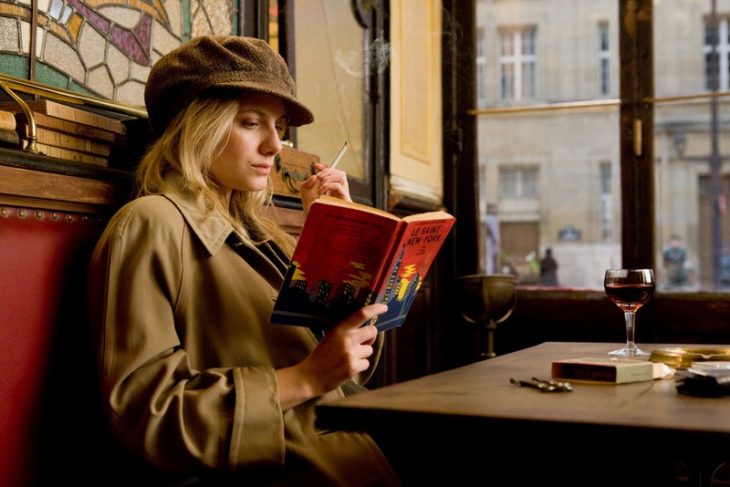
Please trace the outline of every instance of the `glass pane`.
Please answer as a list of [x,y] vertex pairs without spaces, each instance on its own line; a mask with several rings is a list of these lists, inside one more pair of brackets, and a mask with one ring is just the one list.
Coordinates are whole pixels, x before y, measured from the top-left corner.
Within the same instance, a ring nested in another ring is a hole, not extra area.
[[[160,57],[191,37],[213,34],[238,34],[241,0],[201,0],[193,3],[188,0],[87,2],[54,0],[34,1],[1,0],[0,5],[0,72],[20,78],[29,79],[48,86],[135,106],[144,106],[144,87],[151,67]],[[9,99],[4,92],[0,92],[0,102]]]
[[[541,281],[540,260],[550,250],[557,263],[557,280],[560,287],[602,289],[604,269],[621,264],[620,223],[619,107],[609,100],[619,98],[618,0],[555,0],[547,2],[528,0],[477,0],[477,26],[484,49],[477,74],[477,91],[484,94],[484,105],[478,116],[478,153],[480,169],[480,216],[482,224],[481,272],[512,272],[518,274],[521,285],[553,286],[548,275]],[[601,103],[590,108],[581,108],[592,100]]]
[[730,40],[728,36],[730,17],[730,0],[654,0],[655,94],[659,100],[655,106],[655,148],[657,264],[657,279],[660,289],[679,292],[697,290],[730,290],[730,214],[726,208],[730,193],[730,125],[729,68]]
[[357,21],[349,2],[338,0],[318,0],[303,3],[289,2],[294,12],[296,73],[298,96],[314,113],[316,123],[297,129],[297,149],[318,155],[323,163],[330,163],[346,140],[349,145],[349,149],[337,167],[346,171],[350,177],[365,180],[367,175],[364,150],[366,61],[365,56],[365,30]]

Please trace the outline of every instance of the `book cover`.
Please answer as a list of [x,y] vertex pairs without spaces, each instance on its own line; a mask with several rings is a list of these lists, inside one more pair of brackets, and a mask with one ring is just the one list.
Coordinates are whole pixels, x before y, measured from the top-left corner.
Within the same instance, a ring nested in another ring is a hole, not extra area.
[[[46,128],[36,126],[36,138],[37,142],[51,146],[73,150],[99,156],[108,157],[111,152],[111,147],[109,143],[96,141]],[[19,127],[19,131],[25,139],[29,136],[29,128],[27,124],[23,124]]]
[[0,146],[19,149],[21,147],[20,140],[18,133],[13,130],[0,129]]
[[4,110],[0,110],[0,130],[5,130],[14,131],[16,128],[16,121],[13,113],[9,111]]
[[[45,99],[38,100],[24,100],[25,102],[32,111],[53,117],[64,119],[92,127],[96,127],[119,134],[125,134],[125,127],[121,120],[100,114],[95,112]],[[2,102],[0,107],[5,110],[12,111],[16,113],[23,112],[16,102]]]
[[581,357],[570,359],[552,361],[551,369],[552,377],[556,379],[585,381],[589,382],[612,383],[616,384],[647,381],[662,377],[663,373],[662,364],[644,360],[616,357]]
[[376,325],[381,332],[402,325],[415,297],[416,293],[455,221],[454,217],[445,212],[437,211],[400,218],[392,214],[363,205],[323,196],[313,204],[305,222],[271,317],[272,323],[305,326],[326,329],[366,304],[381,302],[388,304],[390,310],[378,318]]
[[388,311],[382,315],[378,317],[377,326],[382,331],[402,325],[419,289],[426,277],[432,263],[455,222],[453,217],[431,213],[421,220],[422,215],[416,215],[403,219],[408,223],[403,228],[402,236],[394,248],[394,254],[390,259],[391,263],[375,302],[385,302],[388,306]]

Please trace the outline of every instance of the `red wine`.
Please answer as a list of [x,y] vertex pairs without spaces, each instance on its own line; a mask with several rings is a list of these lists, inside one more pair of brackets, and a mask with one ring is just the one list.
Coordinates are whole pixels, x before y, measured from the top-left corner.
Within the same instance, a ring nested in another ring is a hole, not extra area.
[[605,285],[605,290],[610,300],[620,307],[625,310],[637,310],[650,299],[654,291],[654,283],[615,284],[615,283]]

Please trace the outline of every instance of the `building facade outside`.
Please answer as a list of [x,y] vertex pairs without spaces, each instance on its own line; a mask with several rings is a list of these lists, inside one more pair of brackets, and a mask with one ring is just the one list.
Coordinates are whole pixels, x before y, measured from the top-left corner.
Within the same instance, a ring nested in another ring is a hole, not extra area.
[[[535,263],[549,246],[558,264],[559,285],[577,288],[602,288],[604,269],[621,265],[621,202],[620,173],[618,0],[477,0],[477,61],[479,162],[481,174],[481,211],[485,237],[498,242],[498,250],[484,248],[483,268],[518,273],[522,284],[539,284]],[[713,16],[711,0],[663,0],[654,2],[655,104],[655,164],[657,280],[660,288],[670,287],[663,255],[672,237],[678,237],[687,254],[683,264],[687,278],[678,289],[688,290],[713,287],[712,204],[718,205],[721,243],[729,269],[718,268],[718,277],[730,280],[730,246],[730,217],[725,210],[725,198],[729,195],[730,115],[728,98],[703,96],[714,91],[721,94],[730,91],[730,0],[717,0]],[[724,184],[718,193],[710,191],[711,161]],[[499,223],[498,238],[486,234],[487,221],[496,217]],[[718,40],[712,38],[712,19],[718,19]],[[711,60],[713,45],[720,57],[716,69]],[[714,123],[711,115],[714,102],[717,113]]]

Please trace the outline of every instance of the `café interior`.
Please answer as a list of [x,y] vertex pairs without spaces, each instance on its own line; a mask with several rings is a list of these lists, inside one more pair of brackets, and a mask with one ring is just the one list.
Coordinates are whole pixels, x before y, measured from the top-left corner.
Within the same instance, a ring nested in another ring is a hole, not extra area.
[[[730,363],[730,215],[726,209],[730,181],[730,0],[211,0],[123,1],[1,0],[0,11],[0,111],[16,105],[17,138],[0,144],[0,395],[0,485],[14,487],[100,480],[92,468],[106,463],[94,440],[99,418],[89,397],[93,387],[84,348],[85,268],[93,245],[111,214],[131,198],[132,174],[151,137],[142,95],[150,66],[165,53],[198,34],[238,34],[266,39],[288,62],[301,98],[315,113],[314,125],[290,129],[273,178],[275,218],[295,237],[305,221],[297,187],[314,161],[331,162],[344,142],[350,147],[337,166],[347,172],[353,200],[401,216],[444,209],[457,220],[420,287],[403,326],[386,332],[385,346],[368,391],[321,407],[322,426],[368,432],[388,445],[408,485],[583,485],[730,486],[730,403],[722,386],[723,361]],[[44,98],[121,122],[125,134],[114,139],[106,156],[80,160],[69,151],[54,152],[40,141],[42,121],[31,122],[22,102]],[[550,364],[557,359],[605,356],[628,341],[647,351],[642,360],[668,367],[660,378],[623,384],[572,383],[568,389],[555,386]],[[607,293],[606,269],[650,269],[650,291],[630,321]],[[710,392],[680,388],[694,362],[716,367]],[[545,280],[546,254],[553,255],[551,279]],[[80,376],[77,385],[59,382],[71,373]],[[674,255],[682,256],[676,272]]]

